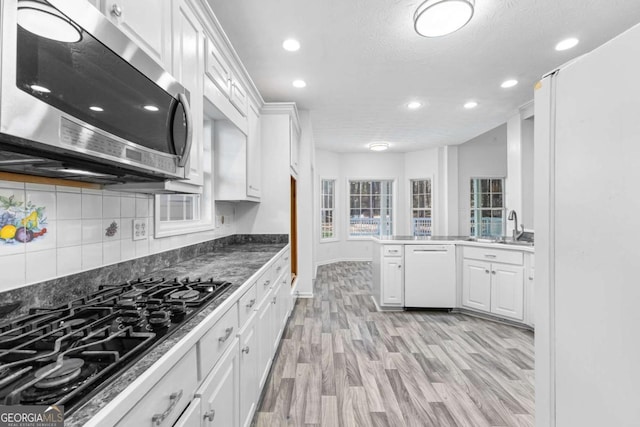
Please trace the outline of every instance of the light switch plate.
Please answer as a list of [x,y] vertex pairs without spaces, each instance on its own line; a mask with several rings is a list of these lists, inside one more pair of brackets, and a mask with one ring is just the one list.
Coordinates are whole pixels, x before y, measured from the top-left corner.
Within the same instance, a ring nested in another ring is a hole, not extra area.
[[148,229],[147,224],[147,219],[134,219],[132,228],[133,232],[133,237],[132,235],[133,240],[143,240],[147,239],[148,235],[147,233]]

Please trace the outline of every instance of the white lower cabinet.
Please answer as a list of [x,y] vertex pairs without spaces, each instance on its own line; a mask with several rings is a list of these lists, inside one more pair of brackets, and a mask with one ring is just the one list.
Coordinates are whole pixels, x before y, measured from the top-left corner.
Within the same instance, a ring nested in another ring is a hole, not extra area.
[[402,266],[403,264],[403,257],[384,257],[382,261],[382,303],[385,305],[393,305],[402,306],[404,302],[403,293],[403,279],[404,271]]
[[273,299],[273,291],[271,286],[264,295],[264,299],[257,310],[257,356],[259,387],[260,390],[264,385],[268,376],[273,356],[273,340],[275,336],[275,331],[273,327],[275,320],[274,312],[275,304],[272,303]]
[[[465,249],[463,262],[462,305],[466,307],[494,314],[517,321],[524,321],[524,271],[522,254],[516,254],[512,252],[491,250],[483,251],[476,248]],[[484,261],[477,259],[470,259],[466,256],[477,258],[488,258],[494,261],[503,261],[506,263]]]
[[194,398],[191,402],[187,408],[173,426],[174,427],[195,427],[201,425],[201,413],[200,409],[201,403],[199,398]]
[[234,337],[233,341],[211,373],[206,378],[201,386],[196,392],[196,397],[200,398],[201,406],[202,426],[211,427],[215,426],[224,427],[239,426],[240,381],[239,350],[238,339]]
[[242,426],[246,427],[250,425],[257,405],[259,380],[258,375],[258,344],[257,327],[256,323],[257,313],[254,312],[253,316],[249,319],[239,335],[240,353],[240,417],[239,419]]

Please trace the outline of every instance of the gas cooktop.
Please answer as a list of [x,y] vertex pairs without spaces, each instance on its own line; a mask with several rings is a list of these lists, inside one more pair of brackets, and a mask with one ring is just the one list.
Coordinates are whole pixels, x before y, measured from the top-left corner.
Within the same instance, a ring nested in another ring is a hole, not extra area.
[[65,405],[65,413],[70,414],[119,373],[125,370],[209,303],[222,295],[231,283],[217,280],[139,279],[122,285],[101,286],[96,293],[58,307],[30,309],[29,314],[0,325],[0,404],[11,405],[22,404]]

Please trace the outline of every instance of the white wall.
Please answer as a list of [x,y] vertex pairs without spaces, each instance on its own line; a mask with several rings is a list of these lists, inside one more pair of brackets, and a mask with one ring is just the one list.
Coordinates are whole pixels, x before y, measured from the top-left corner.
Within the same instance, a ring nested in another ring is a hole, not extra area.
[[522,121],[522,161],[521,165],[522,169],[522,217],[521,222],[525,225],[526,229],[534,229],[534,149],[534,116]]
[[297,188],[297,214],[298,236],[298,281],[295,289],[301,296],[311,296],[313,292],[313,279],[315,275],[314,260],[314,246],[315,242],[314,223],[314,157],[315,147],[313,138],[311,120],[309,112],[300,110],[299,114],[301,130],[301,137],[299,149],[299,154]]
[[[154,225],[154,198],[150,195],[76,188],[72,187],[0,181],[0,196],[31,204],[36,208],[41,208],[47,223],[39,223],[37,228],[47,232],[26,244],[15,241],[0,240],[0,269],[2,276],[0,283],[0,292],[19,287],[139,257],[209,240],[213,238],[236,233],[233,205],[223,203],[216,203],[216,215],[225,215],[225,224],[218,229],[205,232],[191,233],[157,239],[153,237]],[[132,227],[133,219],[147,219],[148,238],[134,241]],[[117,225],[117,231],[108,235],[106,231],[113,222]],[[0,205],[0,216],[7,210]]]
[[507,173],[507,126],[504,124],[458,146],[458,175],[459,231],[460,235],[469,235],[470,213],[470,179],[478,177],[506,177]]

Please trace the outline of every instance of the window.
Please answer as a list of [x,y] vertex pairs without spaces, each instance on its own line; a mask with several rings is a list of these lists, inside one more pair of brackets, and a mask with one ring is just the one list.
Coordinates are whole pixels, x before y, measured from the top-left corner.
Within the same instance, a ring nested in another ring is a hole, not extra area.
[[470,180],[470,235],[481,237],[496,237],[504,235],[505,220],[504,197],[504,180],[501,178],[475,178]]
[[321,239],[323,240],[336,238],[336,233],[334,219],[335,197],[335,180],[329,179],[323,179],[321,182]]
[[161,222],[188,221],[198,221],[200,218],[200,194],[162,194],[157,196],[159,200],[160,211],[159,220]]
[[413,236],[430,236],[432,233],[432,196],[431,179],[417,179],[415,180],[411,180],[412,219],[411,226]]
[[354,237],[380,235],[393,235],[392,194],[393,181],[389,180],[383,181],[366,181],[349,181],[350,207],[349,237]]

